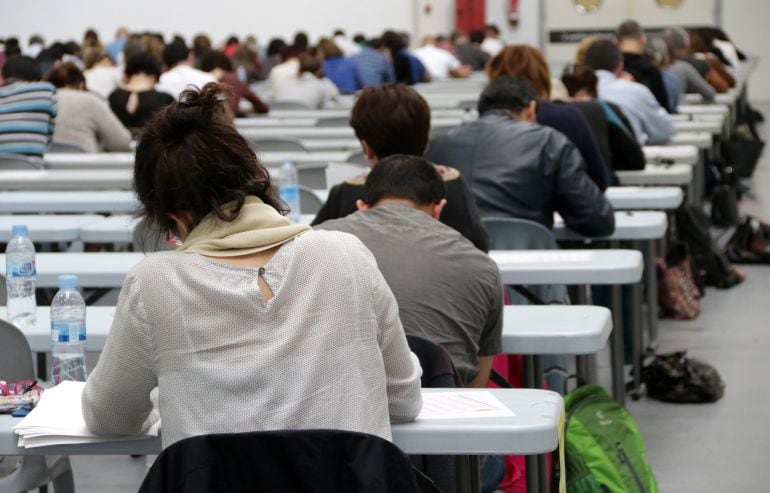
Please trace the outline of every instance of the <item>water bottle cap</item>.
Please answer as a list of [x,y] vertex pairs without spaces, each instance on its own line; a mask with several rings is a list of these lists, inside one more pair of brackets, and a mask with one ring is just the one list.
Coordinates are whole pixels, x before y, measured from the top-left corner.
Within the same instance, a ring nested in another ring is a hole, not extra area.
[[75,275],[62,275],[58,277],[57,284],[60,289],[73,288],[77,287],[78,283],[78,277]]
[[16,225],[12,225],[12,236],[16,236],[27,235],[28,233],[28,229],[27,225],[17,224]]

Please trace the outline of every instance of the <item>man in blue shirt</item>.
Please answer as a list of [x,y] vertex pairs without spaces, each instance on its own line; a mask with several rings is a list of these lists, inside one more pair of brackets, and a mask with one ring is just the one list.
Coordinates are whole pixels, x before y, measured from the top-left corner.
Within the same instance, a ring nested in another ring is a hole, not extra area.
[[359,76],[364,87],[369,86],[377,86],[386,83],[391,83],[396,82],[395,71],[390,59],[390,53],[378,37],[369,41],[366,47],[363,48],[360,54],[355,57],[358,64]]

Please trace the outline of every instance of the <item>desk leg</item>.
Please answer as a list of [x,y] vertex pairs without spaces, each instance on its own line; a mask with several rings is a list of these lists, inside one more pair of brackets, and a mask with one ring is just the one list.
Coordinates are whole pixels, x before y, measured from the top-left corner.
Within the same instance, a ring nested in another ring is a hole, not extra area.
[[[597,380],[596,363],[596,356],[592,354],[590,355],[576,355],[576,372],[579,380],[581,380],[589,384],[595,384]],[[577,295],[575,302],[576,305],[589,305],[589,294],[590,286],[585,286],[578,286]]]
[[[642,302],[641,289],[641,282],[630,286],[632,303],[631,324],[633,364],[633,389],[632,397],[636,400],[642,396],[641,381],[642,353],[644,345],[641,318],[641,306]],[[637,240],[632,243],[633,248],[637,250],[641,248]]]
[[646,282],[648,311],[647,316],[648,320],[649,342],[648,347],[654,350],[657,346],[658,332],[658,288],[657,271],[655,251],[655,240],[646,241],[645,252],[645,274]]
[[48,381],[50,377],[48,374],[47,365],[47,353],[43,352],[36,352],[37,370],[37,376],[38,380]]
[[[526,467],[527,493],[547,492],[547,472],[546,459],[545,455],[527,455],[525,459]],[[542,389],[544,374],[543,364],[541,355],[523,355],[523,377],[524,387]]]
[[481,487],[479,456],[473,455],[468,457],[469,469],[470,493],[480,493]]
[[625,390],[623,370],[624,362],[623,320],[622,301],[622,293],[620,284],[611,286],[611,307],[613,319],[613,330],[611,334],[611,342],[612,390],[613,398],[623,406],[625,406]]

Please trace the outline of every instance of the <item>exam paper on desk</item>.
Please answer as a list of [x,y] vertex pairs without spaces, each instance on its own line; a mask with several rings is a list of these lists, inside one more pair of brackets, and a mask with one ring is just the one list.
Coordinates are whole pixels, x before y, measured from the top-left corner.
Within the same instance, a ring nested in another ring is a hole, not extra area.
[[454,391],[450,392],[437,392],[423,393],[423,407],[416,420],[443,419],[498,417],[515,417],[514,413],[488,391],[477,391],[461,392]]

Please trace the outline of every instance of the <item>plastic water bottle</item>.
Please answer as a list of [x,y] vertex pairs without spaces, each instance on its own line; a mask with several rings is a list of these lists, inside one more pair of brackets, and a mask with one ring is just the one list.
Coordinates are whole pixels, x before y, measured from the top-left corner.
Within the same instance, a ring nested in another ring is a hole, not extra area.
[[7,314],[8,320],[21,329],[32,327],[36,322],[36,309],[37,305],[35,292],[36,282],[35,249],[33,244],[27,235],[29,230],[26,225],[12,225],[12,240],[7,244],[6,253],[6,270]]
[[52,379],[55,385],[67,380],[86,381],[86,362],[85,358],[86,346],[86,306],[82,297],[76,288],[78,280],[76,275],[63,275],[58,278],[58,284],[59,290],[52,301],[50,310],[53,365],[52,372]]
[[290,220],[294,223],[300,223],[300,207],[299,183],[297,170],[291,159],[284,159],[280,169],[278,184],[279,184],[279,193],[282,199],[290,209],[289,216]]

